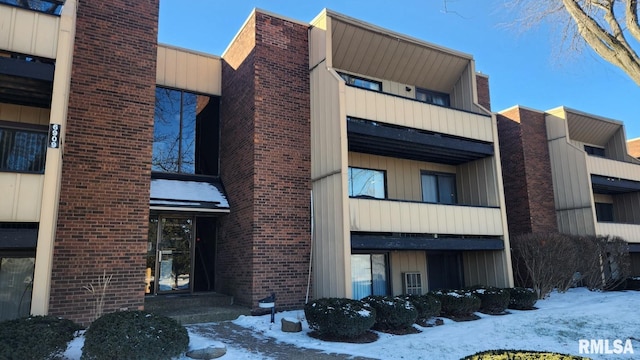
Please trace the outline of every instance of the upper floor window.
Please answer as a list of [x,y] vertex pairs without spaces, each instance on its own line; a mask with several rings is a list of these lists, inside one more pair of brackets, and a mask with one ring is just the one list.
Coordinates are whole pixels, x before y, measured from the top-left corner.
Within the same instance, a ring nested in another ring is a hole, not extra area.
[[46,127],[18,124],[14,127],[0,121],[0,171],[35,173],[44,174],[47,142],[47,131]]
[[368,79],[351,75],[350,74],[340,73],[340,76],[344,79],[347,84],[358,87],[370,90],[381,92],[382,90],[382,84],[381,82]]
[[422,198],[423,202],[447,204],[456,204],[456,193],[455,174],[437,173],[424,172],[421,174],[422,192]]
[[612,222],[614,221],[613,212],[613,204],[609,203],[604,203],[596,202],[595,204],[596,216],[598,222]]
[[450,98],[448,94],[433,91],[419,88],[416,88],[416,98],[417,100],[431,104],[443,106],[450,107]]
[[587,154],[595,156],[604,157],[605,157],[605,150],[604,148],[587,145],[584,145],[584,149]]
[[179,90],[157,87],[156,91],[152,167],[152,171],[161,172],[212,175],[218,175],[219,134],[218,129],[218,101],[210,96],[191,93]]
[[385,178],[385,171],[377,170],[349,167],[348,172],[348,181],[349,197],[368,197],[380,199],[386,199]]
[[51,14],[58,15],[61,13],[62,7],[64,4],[64,0],[0,0],[0,3],[16,6],[24,8],[35,11]]

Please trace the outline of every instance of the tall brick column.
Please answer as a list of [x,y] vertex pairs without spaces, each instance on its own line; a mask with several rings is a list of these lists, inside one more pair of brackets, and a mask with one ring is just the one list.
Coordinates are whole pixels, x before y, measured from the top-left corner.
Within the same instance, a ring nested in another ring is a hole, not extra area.
[[555,211],[553,187],[544,113],[520,107],[514,107],[497,115],[500,151],[509,232],[511,236],[533,232],[557,232],[557,223]]
[[259,299],[275,291],[278,309],[300,307],[304,302],[308,273],[310,249],[310,90],[308,66],[308,39],[307,26],[256,11],[223,56],[221,115],[221,174],[230,202],[231,214],[221,219],[221,232],[217,250],[217,290],[234,295],[237,302],[255,307]]
[[120,309],[141,309],[144,301],[144,277],[149,205],[149,191],[154,112],[158,14],[158,0],[131,1],[113,0],[108,2],[80,0],[78,10],[67,123],[63,157],[62,179],[57,230],[54,248],[51,292],[49,313],[87,324],[93,320],[94,297],[82,287],[92,283],[105,273],[113,276],[106,294],[105,313]]

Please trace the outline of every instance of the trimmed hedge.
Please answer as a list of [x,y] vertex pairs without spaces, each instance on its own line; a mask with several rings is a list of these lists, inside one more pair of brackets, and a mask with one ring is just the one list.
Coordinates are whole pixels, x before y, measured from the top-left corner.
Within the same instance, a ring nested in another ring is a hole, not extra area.
[[589,360],[589,358],[564,354],[549,352],[518,350],[490,350],[481,352],[465,357],[460,360],[508,360],[512,359],[543,360]]
[[441,312],[446,316],[457,317],[462,317],[471,315],[479,310],[481,305],[481,299],[470,290],[439,290],[431,294],[433,294],[441,303],[442,308]]
[[376,310],[367,304],[360,301],[342,298],[322,298],[311,301],[305,305],[304,310],[305,316],[310,328],[322,336],[326,336],[349,339],[362,335],[372,328],[376,320]]
[[481,301],[481,305],[479,311],[486,314],[503,314],[510,304],[510,290],[493,287],[487,287],[479,286],[473,288],[472,291],[475,295],[479,297]]
[[189,338],[186,329],[175,320],[170,318],[143,311],[124,311],[105,314],[93,322],[85,334],[85,341],[81,360],[129,359],[133,360],[156,359],[171,359],[185,352],[188,348]]
[[510,296],[509,308],[519,310],[529,310],[534,309],[534,306],[537,301],[537,295],[534,290],[526,288],[519,287],[509,288]]
[[61,355],[66,350],[68,342],[74,338],[74,333],[82,328],[70,320],[49,316],[33,316],[29,317],[0,322],[0,359],[45,359],[54,358]]
[[417,320],[424,320],[440,315],[441,309],[441,304],[439,300],[431,295],[428,294],[424,295],[406,295],[402,298],[412,303],[416,309],[418,313]]
[[376,320],[374,326],[375,329],[384,331],[389,330],[401,330],[411,328],[418,316],[418,312],[412,303],[402,297],[380,296],[368,296],[360,301],[368,304],[376,310]]

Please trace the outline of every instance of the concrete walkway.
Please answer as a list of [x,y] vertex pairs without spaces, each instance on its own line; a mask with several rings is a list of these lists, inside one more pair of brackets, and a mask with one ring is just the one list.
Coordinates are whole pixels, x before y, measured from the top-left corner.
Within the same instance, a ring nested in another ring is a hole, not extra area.
[[[277,343],[275,339],[268,337],[259,337],[251,330],[235,324],[229,321],[225,322],[189,325],[188,328],[195,333],[201,336],[223,343],[229,348],[241,348],[261,357],[279,360],[327,360],[334,359],[373,360],[373,359],[333,353],[329,354],[316,350],[302,348],[283,343]],[[225,359],[228,355],[224,355],[221,359]]]

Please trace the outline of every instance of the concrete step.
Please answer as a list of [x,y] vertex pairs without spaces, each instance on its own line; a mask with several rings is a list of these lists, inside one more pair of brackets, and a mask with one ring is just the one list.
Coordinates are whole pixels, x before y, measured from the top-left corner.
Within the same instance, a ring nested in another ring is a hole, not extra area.
[[145,297],[145,310],[151,312],[173,318],[183,324],[189,324],[233,320],[242,315],[250,315],[250,309],[247,307],[233,305],[233,297],[226,295],[215,293],[198,293],[194,294],[174,294],[151,296]]

